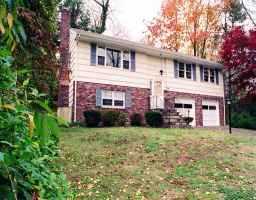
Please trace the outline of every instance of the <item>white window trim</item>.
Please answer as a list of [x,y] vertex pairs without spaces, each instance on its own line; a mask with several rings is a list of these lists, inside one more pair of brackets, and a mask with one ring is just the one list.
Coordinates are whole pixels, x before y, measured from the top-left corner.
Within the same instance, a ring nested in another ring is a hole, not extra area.
[[[211,78],[210,68],[206,67],[203,67],[203,82],[213,84],[217,84],[216,79],[216,73],[215,69],[213,69],[214,73],[214,82],[211,82],[210,76]],[[208,81],[205,81],[204,77],[204,73],[206,69],[207,70],[208,76]]]
[[[101,107],[104,108],[112,108],[121,109],[125,109],[125,92],[120,91],[116,91],[102,90],[101,93]],[[106,91],[111,92],[112,98],[111,96],[112,102],[112,106],[108,105],[103,105],[103,98],[104,100],[103,96],[103,92]],[[123,106],[115,106],[114,103],[115,100],[121,100],[119,99],[115,99],[114,97],[114,93],[116,92],[123,93]]]
[[[184,65],[184,77],[180,77],[179,75],[180,67],[180,63],[181,63],[183,62],[178,62],[178,78],[186,80],[194,80],[194,76],[193,69],[194,71],[193,66],[193,64],[187,63],[183,63]],[[186,65],[189,64],[191,65],[191,78],[187,78],[187,76],[186,72],[187,74]]]
[[[107,67],[111,67],[115,69],[120,69],[124,71],[131,71],[131,51],[129,50],[123,50],[115,49],[115,48],[102,45],[102,46],[100,45],[95,46],[97,47],[96,54],[96,66],[98,66],[103,67],[101,66]],[[111,49],[115,50],[120,51],[121,56],[120,63],[120,67],[116,67],[110,66],[107,65],[107,49]],[[100,47],[104,47],[105,53],[105,60],[104,65],[99,65],[98,62],[98,58],[99,54],[98,53],[98,48]],[[124,69],[123,66],[124,55],[124,51],[130,52],[129,53],[129,69]]]

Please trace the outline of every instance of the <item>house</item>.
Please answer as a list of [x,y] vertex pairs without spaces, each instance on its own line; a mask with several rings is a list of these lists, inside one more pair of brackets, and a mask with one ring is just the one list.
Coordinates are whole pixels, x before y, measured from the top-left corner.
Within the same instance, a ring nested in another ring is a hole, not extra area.
[[105,108],[117,109],[129,113],[141,113],[143,116],[146,111],[157,109],[168,110],[174,109],[184,116],[189,116],[194,118],[192,125],[197,127],[208,126],[224,126],[224,91],[222,65],[200,58],[160,49],[143,44],[129,41],[76,29],[69,28],[69,13],[65,8],[62,12],[61,23],[61,40],[60,49],[61,59],[60,80],[58,100],[58,115],[70,121],[83,121],[83,111],[92,109]]

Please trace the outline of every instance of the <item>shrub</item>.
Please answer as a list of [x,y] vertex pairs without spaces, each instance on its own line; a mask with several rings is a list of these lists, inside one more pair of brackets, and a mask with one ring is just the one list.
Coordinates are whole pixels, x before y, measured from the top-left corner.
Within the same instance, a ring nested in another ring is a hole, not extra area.
[[232,127],[237,128],[253,129],[256,130],[256,117],[253,116],[248,113],[244,113],[246,112],[242,113],[233,113],[232,116]]
[[189,124],[193,121],[193,117],[183,117],[184,120],[187,125],[191,125]]
[[161,113],[159,112],[150,111],[145,113],[145,118],[148,125],[152,127],[161,127],[163,124],[163,118]]
[[128,122],[128,118],[127,113],[123,112],[119,112],[119,116],[116,124],[118,126],[126,126],[127,122]]
[[111,127],[112,126],[116,126],[118,123],[120,112],[116,111],[103,111],[102,114],[102,118],[103,126]]
[[142,124],[142,118],[141,114],[137,113],[133,113],[135,114],[132,114],[130,118],[131,124],[133,126],[141,126]]
[[101,121],[101,112],[94,110],[89,110],[84,112],[85,122],[88,127],[97,127]]

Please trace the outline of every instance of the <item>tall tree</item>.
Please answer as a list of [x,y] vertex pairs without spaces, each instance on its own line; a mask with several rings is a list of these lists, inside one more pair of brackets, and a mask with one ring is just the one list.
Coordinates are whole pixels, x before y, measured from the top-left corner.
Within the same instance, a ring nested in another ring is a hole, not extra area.
[[212,3],[201,0],[166,0],[163,4],[161,10],[161,14],[152,21],[148,28],[147,36],[149,43],[160,46],[163,48],[165,48],[177,51],[180,50],[195,56],[204,57],[212,57],[217,54],[216,50],[216,46],[218,45],[219,33],[220,29],[219,22],[220,21],[219,4]]
[[251,99],[252,100],[256,100],[256,81],[255,83],[256,75],[256,61],[255,63],[256,57],[256,30],[251,30],[247,33],[240,27],[236,27],[231,31],[227,34],[221,47],[220,54],[225,69],[231,71],[231,83],[233,87],[235,93],[240,99],[247,100]]
[[224,32],[225,33],[226,33],[232,29],[235,26],[240,23],[240,24],[244,22],[246,19],[246,14],[243,8],[243,4],[239,1],[241,0],[225,0],[220,2],[222,8],[223,9],[221,9],[223,21],[222,25]]
[[256,26],[256,22],[254,17],[253,19],[252,13],[255,13],[255,9],[256,0],[251,0],[251,2],[247,1],[249,0],[245,1],[248,3],[251,3],[253,8],[255,8],[250,10],[249,8],[248,10],[248,8],[245,4],[243,0],[241,0],[241,3],[244,10],[246,14],[249,18],[254,26]]
[[95,4],[98,10],[99,9],[100,10],[100,14],[96,14],[91,12],[87,7],[86,9],[83,0],[65,0],[63,4],[63,6],[69,8],[71,15],[71,27],[73,28],[77,28],[82,29],[86,31],[90,31],[99,33],[103,33],[106,29],[106,22],[109,14],[110,4],[110,0],[92,0]]
[[23,79],[30,79],[31,84],[33,84],[41,92],[45,93],[49,97],[52,105],[54,101],[57,94],[57,75],[59,64],[57,59],[56,54],[58,50],[57,31],[57,10],[60,0],[45,0],[35,1],[29,0],[31,1],[27,1],[27,7],[18,7],[18,19],[22,22],[27,36],[27,40],[26,45],[22,47],[20,45],[15,51],[15,56],[18,66],[22,66],[19,70],[26,70],[31,72],[19,78]]

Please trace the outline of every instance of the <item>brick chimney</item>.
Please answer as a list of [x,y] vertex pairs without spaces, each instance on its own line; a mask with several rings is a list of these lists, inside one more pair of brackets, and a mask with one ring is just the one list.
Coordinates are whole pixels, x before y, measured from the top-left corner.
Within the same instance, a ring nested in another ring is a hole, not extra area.
[[59,81],[58,102],[58,107],[68,107],[69,105],[69,101],[68,96],[69,98],[69,86],[70,82],[69,77],[70,70],[69,66],[70,60],[69,43],[70,37],[70,15],[69,11],[65,8],[64,7],[61,11],[60,33],[60,62],[61,64],[59,74]]
[[69,107],[69,97],[70,75],[70,53],[69,49],[70,35],[70,13],[68,9],[64,8],[63,7],[61,11],[60,32],[60,49],[59,47],[60,55],[60,64],[59,77],[58,98],[58,108],[57,115],[61,117],[68,121],[72,120],[71,119],[71,107]]

